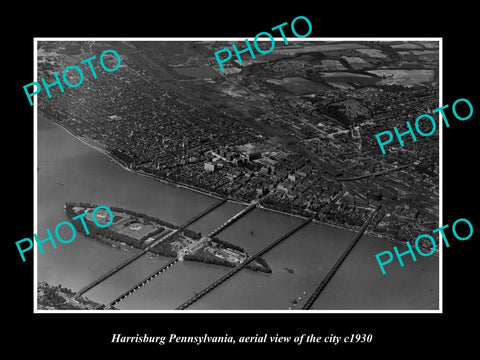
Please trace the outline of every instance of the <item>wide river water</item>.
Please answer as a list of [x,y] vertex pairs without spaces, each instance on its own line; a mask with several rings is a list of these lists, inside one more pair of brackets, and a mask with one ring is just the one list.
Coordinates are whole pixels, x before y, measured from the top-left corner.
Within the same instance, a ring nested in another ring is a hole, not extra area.
[[[126,171],[104,154],[86,145],[54,123],[38,115],[38,239],[46,238],[45,227],[53,230],[59,222],[67,220],[62,206],[68,201],[95,203],[99,205],[118,206],[154,216],[179,225],[219,200],[193,191],[166,184]],[[269,275],[244,269],[191,306],[190,310],[276,310],[299,309],[321,281],[343,250],[354,236],[353,232],[315,223],[310,223],[263,256],[274,272]],[[376,253],[392,249],[394,243],[374,237],[363,236],[314,304],[313,310],[414,310],[438,308],[439,290],[439,258],[434,256],[419,258],[416,263],[404,256],[406,265],[402,268],[396,263],[386,267],[388,274],[382,275],[375,258]],[[77,238],[70,244],[57,243],[56,250],[45,243],[45,254],[38,253],[38,281],[46,281],[52,285],[61,285],[77,291],[134,254],[107,246],[77,234]],[[229,270],[223,267],[193,262],[177,262],[175,265],[116,305],[120,310],[171,310]],[[257,208],[216,236],[222,239],[240,245],[252,254],[294,227],[301,219]],[[101,303],[108,303],[171,259],[160,257],[154,259],[144,256],[84,294],[88,298]],[[206,234],[242,209],[243,205],[227,202],[189,227]],[[299,299],[296,307],[291,301]]]

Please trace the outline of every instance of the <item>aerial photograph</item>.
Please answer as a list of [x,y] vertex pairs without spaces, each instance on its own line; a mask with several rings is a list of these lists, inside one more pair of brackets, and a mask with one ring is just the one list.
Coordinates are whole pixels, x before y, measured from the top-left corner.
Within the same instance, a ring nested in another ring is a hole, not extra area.
[[[431,111],[440,107],[440,41],[431,39],[353,39],[349,40],[294,38],[286,45],[279,40],[268,54],[242,52],[240,62],[235,53],[220,66],[215,51],[247,47],[244,39],[127,39],[97,40],[36,40],[37,83],[63,82],[63,88],[54,84],[36,94],[36,180],[38,238],[47,238],[45,229],[69,220],[77,230],[76,240],[37,252],[35,292],[38,311],[147,311],[309,311],[314,312],[439,311],[441,298],[439,236],[433,233],[436,244],[424,239],[417,245],[432,256],[403,257],[404,267],[396,259],[381,269],[376,254],[396,248],[403,253],[418,237],[439,227],[440,131],[412,142],[411,135],[388,144],[384,155],[375,135],[397,127],[402,132],[422,114],[431,114],[439,124],[439,115]],[[93,210],[101,206],[110,208],[97,211],[93,219]],[[87,212],[81,222],[72,220]]]

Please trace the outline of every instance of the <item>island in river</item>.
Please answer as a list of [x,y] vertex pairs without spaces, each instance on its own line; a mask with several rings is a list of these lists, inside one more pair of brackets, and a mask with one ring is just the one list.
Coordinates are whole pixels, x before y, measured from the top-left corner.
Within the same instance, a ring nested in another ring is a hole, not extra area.
[[[241,247],[216,238],[211,238],[185,228],[174,225],[154,217],[118,207],[109,207],[114,218],[110,216],[109,212],[101,208],[95,212],[95,221],[102,226],[109,225],[103,228],[95,225],[93,218],[93,210],[98,206],[85,203],[77,203],[69,202],[64,205],[67,216],[72,219],[87,212],[82,218],[85,222],[85,228],[80,219],[71,221],[76,229],[87,237],[103,243],[110,246],[127,250],[131,247],[147,251],[153,255],[157,255],[174,258],[178,257],[181,260],[203,262],[209,264],[231,267],[238,266],[248,258],[247,252]],[[272,273],[271,269],[263,258],[258,258],[249,264],[245,268],[266,273]]]

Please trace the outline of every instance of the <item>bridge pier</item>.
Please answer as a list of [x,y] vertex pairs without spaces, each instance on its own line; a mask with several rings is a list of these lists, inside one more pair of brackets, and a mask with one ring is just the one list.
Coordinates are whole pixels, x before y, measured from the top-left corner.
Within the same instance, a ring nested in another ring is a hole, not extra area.
[[221,205],[225,203],[228,199],[229,198],[225,198],[221,200],[221,201],[214,204],[199,214],[190,219],[181,226],[181,228],[185,228],[189,226],[201,218],[217,208]]
[[106,308],[110,308],[118,303],[123,300],[134,292],[142,287],[155,278],[160,275],[178,261],[179,261],[179,258],[175,258],[175,259],[161,267],[160,269],[149,275],[144,279],[119,296],[108,304]]
[[381,207],[381,204],[371,213],[369,217],[349,245],[343,252],[314,292],[306,302],[302,308],[302,310],[307,310],[311,308],[320,294],[334,275],[343,262],[360,239],[368,226]]
[[248,206],[238,213],[229,219],[224,223],[211,232],[206,236],[211,237],[212,237],[219,233],[242,217],[244,216],[254,208],[257,206],[257,202],[252,202],[252,203],[248,205]]
[[307,219],[306,219],[300,224],[269,244],[255,254],[249,257],[243,262],[218,279],[186,301],[182,304],[178,306],[175,310],[183,310],[187,308],[197,301],[220,285],[241,270],[247,265],[273,248],[297,231],[304,227],[306,225],[313,220],[313,216]]
[[202,212],[186,222],[185,224],[166,235],[162,238],[151,244],[148,247],[116,267],[83,288],[74,295],[74,298],[81,296],[85,293],[93,288],[119,271],[145,254],[153,247],[159,242],[164,240],[168,237],[171,236],[182,229],[188,226],[226,202],[229,198],[225,198],[215,204],[214,204]]

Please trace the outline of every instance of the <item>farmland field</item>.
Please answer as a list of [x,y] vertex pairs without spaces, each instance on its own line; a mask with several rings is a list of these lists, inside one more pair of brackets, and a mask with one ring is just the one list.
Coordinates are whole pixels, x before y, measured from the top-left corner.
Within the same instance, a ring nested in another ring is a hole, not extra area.
[[321,65],[319,66],[322,70],[326,71],[333,70],[338,70],[336,71],[342,70],[346,70],[344,66],[337,60],[321,60]]
[[381,50],[368,48],[369,49],[357,49],[358,52],[365,54],[373,58],[387,58],[387,54],[386,56]]
[[291,92],[297,94],[306,94],[311,93],[318,90],[324,90],[328,88],[321,84],[316,83],[306,79],[299,77],[292,77],[288,78],[285,78],[281,80],[277,79],[269,79],[265,81],[278,85]]
[[360,57],[342,56],[343,59],[348,62],[352,69],[357,70],[362,69],[367,67],[371,67],[372,65]]
[[147,235],[158,229],[158,226],[149,225],[145,224],[137,223],[131,223],[131,224],[118,232],[120,233],[132,237],[138,240]]
[[404,43],[400,44],[390,45],[390,47],[396,50],[411,50],[418,49],[420,50],[424,48],[420,45],[413,43]]
[[219,73],[214,70],[210,67],[206,66],[199,66],[195,67],[177,67],[173,70],[178,73],[182,75],[183,75],[200,79],[211,78],[215,78],[220,77]]
[[335,72],[333,73],[322,73],[322,77],[326,82],[331,83],[356,83],[364,85],[373,84],[378,80],[376,78],[366,75],[347,72]]
[[380,85],[397,85],[410,86],[423,83],[428,83],[434,81],[434,70],[406,70],[387,69],[383,70],[372,70],[368,72],[384,78],[380,80],[377,84]]
[[346,50],[353,49],[363,49],[368,47],[362,44],[350,43],[338,43],[340,44],[335,43],[335,44],[312,45],[301,47],[296,48],[289,45],[284,46],[280,48],[281,47],[275,49],[276,54],[281,55],[294,55],[298,53],[321,52],[330,52]]

